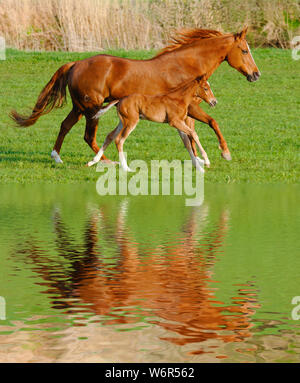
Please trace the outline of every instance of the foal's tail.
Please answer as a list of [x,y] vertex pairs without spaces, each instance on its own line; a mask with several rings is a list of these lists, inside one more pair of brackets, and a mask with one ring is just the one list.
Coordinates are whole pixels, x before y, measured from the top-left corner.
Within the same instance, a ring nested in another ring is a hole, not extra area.
[[103,108],[100,109],[93,118],[96,119],[100,118],[100,117],[115,105],[118,103],[119,103],[120,100],[115,100],[111,102],[108,105]]
[[50,112],[55,108],[63,107],[66,97],[66,89],[68,77],[68,73],[71,68],[76,62],[72,62],[64,65],[57,70],[51,79],[41,92],[30,116],[23,116],[19,114],[14,110],[11,111],[10,116],[19,126],[26,127],[33,125],[37,121],[39,117],[46,114]]

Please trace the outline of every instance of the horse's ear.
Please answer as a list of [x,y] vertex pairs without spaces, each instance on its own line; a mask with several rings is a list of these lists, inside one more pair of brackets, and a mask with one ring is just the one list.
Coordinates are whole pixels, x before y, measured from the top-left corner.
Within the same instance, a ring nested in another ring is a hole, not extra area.
[[245,26],[242,31],[241,33],[241,37],[243,40],[246,36],[248,30],[248,26]]
[[235,34],[235,39],[238,40],[236,39],[240,40],[244,39],[247,33],[248,27],[249,26],[245,26],[242,31]]

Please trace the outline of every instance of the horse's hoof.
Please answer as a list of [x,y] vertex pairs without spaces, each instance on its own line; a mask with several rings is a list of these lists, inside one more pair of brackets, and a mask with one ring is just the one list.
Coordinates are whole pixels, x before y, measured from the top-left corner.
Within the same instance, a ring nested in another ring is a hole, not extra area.
[[205,162],[204,160],[197,156],[196,158],[196,162],[197,160],[201,167],[202,166],[203,166]]
[[202,169],[204,173],[204,170],[205,160],[202,159],[197,156],[196,158],[196,162],[195,167],[198,168],[198,167]]
[[128,167],[127,168],[123,168],[121,169],[125,172],[133,172],[133,170]]
[[233,160],[232,159],[230,152],[222,152],[221,156],[226,160],[229,161]]
[[87,163],[86,166],[86,167],[90,167],[94,165],[96,163],[93,161],[91,161]]
[[51,158],[52,158],[54,159],[56,163],[63,163],[63,162],[60,157],[58,153],[54,150],[51,152]]
[[209,168],[210,166],[210,162],[208,158],[207,158],[203,160],[199,159],[201,162],[202,160],[202,165],[204,162],[204,166],[205,166]]

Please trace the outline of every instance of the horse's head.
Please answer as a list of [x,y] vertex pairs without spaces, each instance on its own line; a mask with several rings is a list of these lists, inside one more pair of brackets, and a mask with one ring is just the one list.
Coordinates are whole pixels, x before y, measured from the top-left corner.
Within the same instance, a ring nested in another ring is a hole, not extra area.
[[199,85],[196,90],[195,94],[194,95],[195,99],[200,98],[206,102],[212,107],[214,107],[217,103],[217,101],[207,80],[207,79],[206,75],[202,75],[204,76],[201,76],[196,79]]
[[261,74],[251,54],[250,49],[247,42],[245,38],[247,31],[247,26],[241,32],[234,35],[235,40],[231,50],[227,53],[226,60],[228,61],[229,65],[236,69],[246,77],[248,81],[252,82],[257,81]]

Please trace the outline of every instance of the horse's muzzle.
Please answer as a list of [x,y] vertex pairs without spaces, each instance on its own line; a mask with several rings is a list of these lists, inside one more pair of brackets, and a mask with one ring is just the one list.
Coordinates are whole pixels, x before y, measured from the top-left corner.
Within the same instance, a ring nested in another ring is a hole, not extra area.
[[215,107],[217,103],[217,100],[215,99],[213,100],[208,104],[212,107]]
[[247,76],[247,80],[250,82],[254,82],[258,80],[261,74],[259,73],[261,72],[254,72],[250,75],[249,73]]

